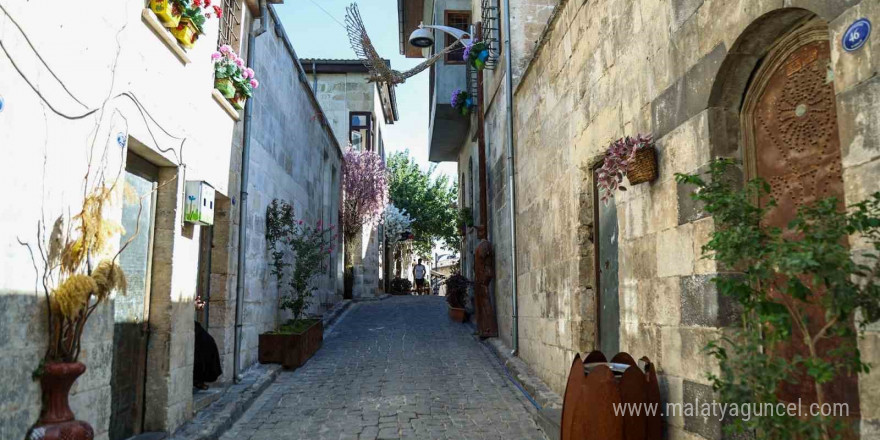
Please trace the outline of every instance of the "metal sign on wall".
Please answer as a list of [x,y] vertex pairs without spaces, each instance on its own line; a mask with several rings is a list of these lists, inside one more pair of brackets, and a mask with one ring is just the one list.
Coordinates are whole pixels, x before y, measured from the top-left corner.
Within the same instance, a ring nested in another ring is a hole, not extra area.
[[847,29],[842,38],[842,47],[848,52],[853,52],[863,47],[866,43],[871,32],[871,22],[866,18],[862,18],[852,23]]

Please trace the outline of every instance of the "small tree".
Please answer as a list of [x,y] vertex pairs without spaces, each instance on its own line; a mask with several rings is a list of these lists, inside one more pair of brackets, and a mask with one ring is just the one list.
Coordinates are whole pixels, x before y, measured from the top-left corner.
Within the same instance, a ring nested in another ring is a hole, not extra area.
[[458,234],[458,226],[459,214],[456,203],[458,190],[457,185],[449,180],[447,175],[436,175],[436,166],[432,165],[427,171],[423,171],[407,151],[393,154],[388,158],[389,184],[389,197],[396,207],[405,211],[413,219],[412,230],[416,238],[413,244],[416,254],[429,259],[435,242],[442,241],[448,249],[454,249],[460,241]]
[[[679,183],[694,185],[698,188],[692,195],[714,219],[716,230],[703,248],[704,258],[713,258],[724,267],[736,269],[742,275],[718,277],[714,280],[720,292],[733,298],[742,308],[742,324],[709,344],[707,350],[719,363],[721,373],[708,376],[725,404],[783,404],[778,393],[785,384],[803,383],[812,389],[818,405],[828,403],[824,388],[840,377],[868,371],[869,366],[862,362],[856,343],[854,320],[857,309],[861,311],[860,329],[880,319],[880,287],[876,282],[880,266],[880,192],[846,210],[832,197],[801,208],[785,230],[767,225],[764,217],[776,205],[772,199],[760,205],[756,201],[769,199],[770,186],[761,179],[752,180],[744,187],[729,177],[730,160],[718,160],[711,164],[708,180],[696,175],[675,175]],[[837,439],[846,429],[841,418],[818,416],[805,418],[788,414],[737,419],[726,429],[733,433],[754,432],[762,439]],[[850,236],[867,245],[868,250],[855,257],[847,244]],[[797,341],[805,347],[806,354],[786,355],[784,348]],[[824,320],[811,319],[809,310],[824,310]]]
[[381,157],[376,153],[369,151],[359,151],[350,148],[344,153],[343,174],[343,190],[342,223],[345,245],[346,290],[349,292],[355,253],[355,248],[359,247],[359,238],[363,227],[377,225],[382,219],[382,214],[388,199],[388,189],[385,165]]
[[[326,269],[327,256],[333,252],[332,243],[336,236],[330,237],[334,226],[325,227],[320,220],[314,225],[295,219],[293,207],[286,202],[274,199],[267,209],[267,242],[272,257],[271,270],[277,281],[281,290],[279,300],[280,309],[291,311],[294,326],[301,320],[310,303],[315,287],[312,283],[314,276]],[[293,264],[287,262],[288,252],[296,257]],[[290,276],[285,289],[282,282]],[[292,271],[288,275],[285,269],[292,266]]]

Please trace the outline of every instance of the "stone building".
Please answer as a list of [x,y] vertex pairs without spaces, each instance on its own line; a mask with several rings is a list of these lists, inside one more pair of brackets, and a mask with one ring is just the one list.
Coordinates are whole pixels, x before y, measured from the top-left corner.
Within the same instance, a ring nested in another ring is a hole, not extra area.
[[[241,362],[245,365],[256,364],[258,334],[272,330],[288,316],[281,316],[278,310],[279,298],[275,279],[270,270],[271,257],[267,249],[265,227],[267,207],[275,199],[284,200],[293,206],[297,218],[314,224],[319,221],[326,226],[338,224],[341,194],[342,149],[334,134],[332,125],[322,109],[304,69],[272,6],[268,6],[269,18],[266,33],[256,38],[255,71],[264,73],[261,87],[266,92],[256,96],[251,133],[247,225],[248,229],[244,294],[244,316],[253,318],[243,327]],[[317,286],[309,313],[319,315],[342,299],[343,289],[341,239],[340,234],[333,246],[336,250],[331,256],[327,273],[315,280]]]
[[[384,133],[386,125],[393,125],[398,119],[396,96],[393,87],[368,82],[369,72],[360,60],[303,59],[302,64],[312,88],[339,144],[361,151],[373,151],[385,159]],[[371,297],[386,289],[386,278],[385,261],[387,261],[382,226],[374,227],[364,227],[361,235],[360,250],[355,255],[352,293],[354,298]]]
[[[815,188],[826,187],[852,204],[877,190],[880,126],[878,122],[880,39],[875,31],[862,48],[849,52],[842,49],[845,30],[860,18],[878,22],[880,10],[876,1],[787,0],[736,2],[717,0],[671,1],[553,1],[501,0],[502,43],[510,41],[511,56],[515,227],[516,286],[510,289],[511,264],[504,259],[510,217],[490,219],[490,235],[497,252],[495,302],[501,335],[553,390],[562,393],[573,354],[599,348],[650,357],[660,369],[665,401],[683,402],[712,398],[707,374],[717,368],[701,349],[736,317],[728,299],[719,295],[710,280],[719,272],[713,261],[700,259],[700,249],[714,229],[713,221],[690,202],[689,189],[676,185],[673,174],[700,172],[713,157],[732,157],[744,161],[743,177],[770,177],[777,197],[793,205],[819,197]],[[652,133],[657,141],[659,176],[653,183],[637,185],[617,194],[608,208],[597,203],[594,170],[611,140],[638,133]],[[511,202],[497,190],[507,183],[504,152],[504,47],[497,68],[484,76],[486,151],[492,214],[501,214],[495,206]],[[850,410],[861,418],[861,437],[877,437],[880,402],[876,371],[842,385]],[[697,418],[667,418],[669,438],[720,438],[720,423]],[[471,155],[452,141],[446,156],[432,155],[432,160],[457,160],[468,186]],[[808,176],[772,174],[777,165],[819,167],[828,177],[820,181]],[[401,48],[417,22],[407,11],[428,2],[401,0]],[[865,361],[876,364],[878,336],[872,328],[858,341]],[[470,7],[471,23],[484,21],[482,12],[494,2],[474,2]],[[503,6],[509,4],[511,31],[507,36]],[[517,292],[518,317],[511,316],[513,292]]]
[[[91,157],[92,175],[120,176],[112,207],[105,216],[128,231],[110,241],[120,244],[139,232],[119,260],[128,277],[128,294],[116,294],[93,315],[84,333],[81,360],[89,369],[74,385],[70,403],[77,417],[93,425],[97,439],[123,439],[144,431],[173,432],[193,415],[193,320],[201,321],[219,345],[224,374],[216,386],[223,386],[255,362],[257,334],[278,324],[277,293],[265,274],[265,206],[273,197],[285,198],[296,206],[297,214],[310,221],[330,222],[338,215],[340,150],[302,71],[274,12],[262,1],[225,1],[224,19],[208,19],[204,32],[191,50],[180,46],[144,2],[136,6],[126,2],[87,9],[73,4],[14,3],[0,7],[0,38],[7,53],[0,66],[0,152],[13,164],[1,177],[10,207],[0,214],[0,268],[0,413],[0,438],[21,438],[40,413],[40,386],[30,378],[46,350],[45,300],[34,285],[39,276],[22,241],[37,246],[37,221],[49,221],[82,205],[83,181]],[[262,84],[248,104],[253,117],[248,142],[244,142],[244,117],[214,90],[211,53],[228,43],[244,58],[248,58],[248,32],[255,30],[254,68]],[[215,190],[213,225],[186,222],[183,210],[187,183],[204,182]],[[242,150],[250,143],[247,221],[247,274],[238,295],[239,220]],[[315,314],[341,296],[341,262],[337,262],[320,284]],[[193,304],[200,295],[209,305],[198,314]],[[236,332],[236,316],[243,331]]]

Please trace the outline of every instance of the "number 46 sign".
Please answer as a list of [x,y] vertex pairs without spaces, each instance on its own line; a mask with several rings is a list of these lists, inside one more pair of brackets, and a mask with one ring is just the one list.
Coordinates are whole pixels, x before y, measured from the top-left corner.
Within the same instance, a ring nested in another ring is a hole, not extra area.
[[843,49],[849,52],[852,52],[857,50],[864,46],[871,32],[871,22],[866,18],[861,18],[850,25],[844,34],[842,40]]

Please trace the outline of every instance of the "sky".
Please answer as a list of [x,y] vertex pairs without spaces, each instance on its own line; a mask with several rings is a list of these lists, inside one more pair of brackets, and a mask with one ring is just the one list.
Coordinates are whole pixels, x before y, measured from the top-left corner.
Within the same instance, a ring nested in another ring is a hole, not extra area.
[[[297,54],[301,58],[356,59],[355,55],[349,44],[348,36],[344,27],[345,9],[353,0],[286,0],[284,4],[274,6]],[[428,155],[428,69],[396,87],[399,121],[387,126],[384,136],[386,155],[407,149],[425,170],[429,166]],[[385,59],[391,59],[391,67],[402,72],[419,64],[424,59],[408,59],[399,53],[399,44],[397,8],[397,0],[358,0],[358,5],[366,28],[377,52]],[[438,168],[438,172],[448,174],[454,181],[457,174],[455,163],[443,163]]]

